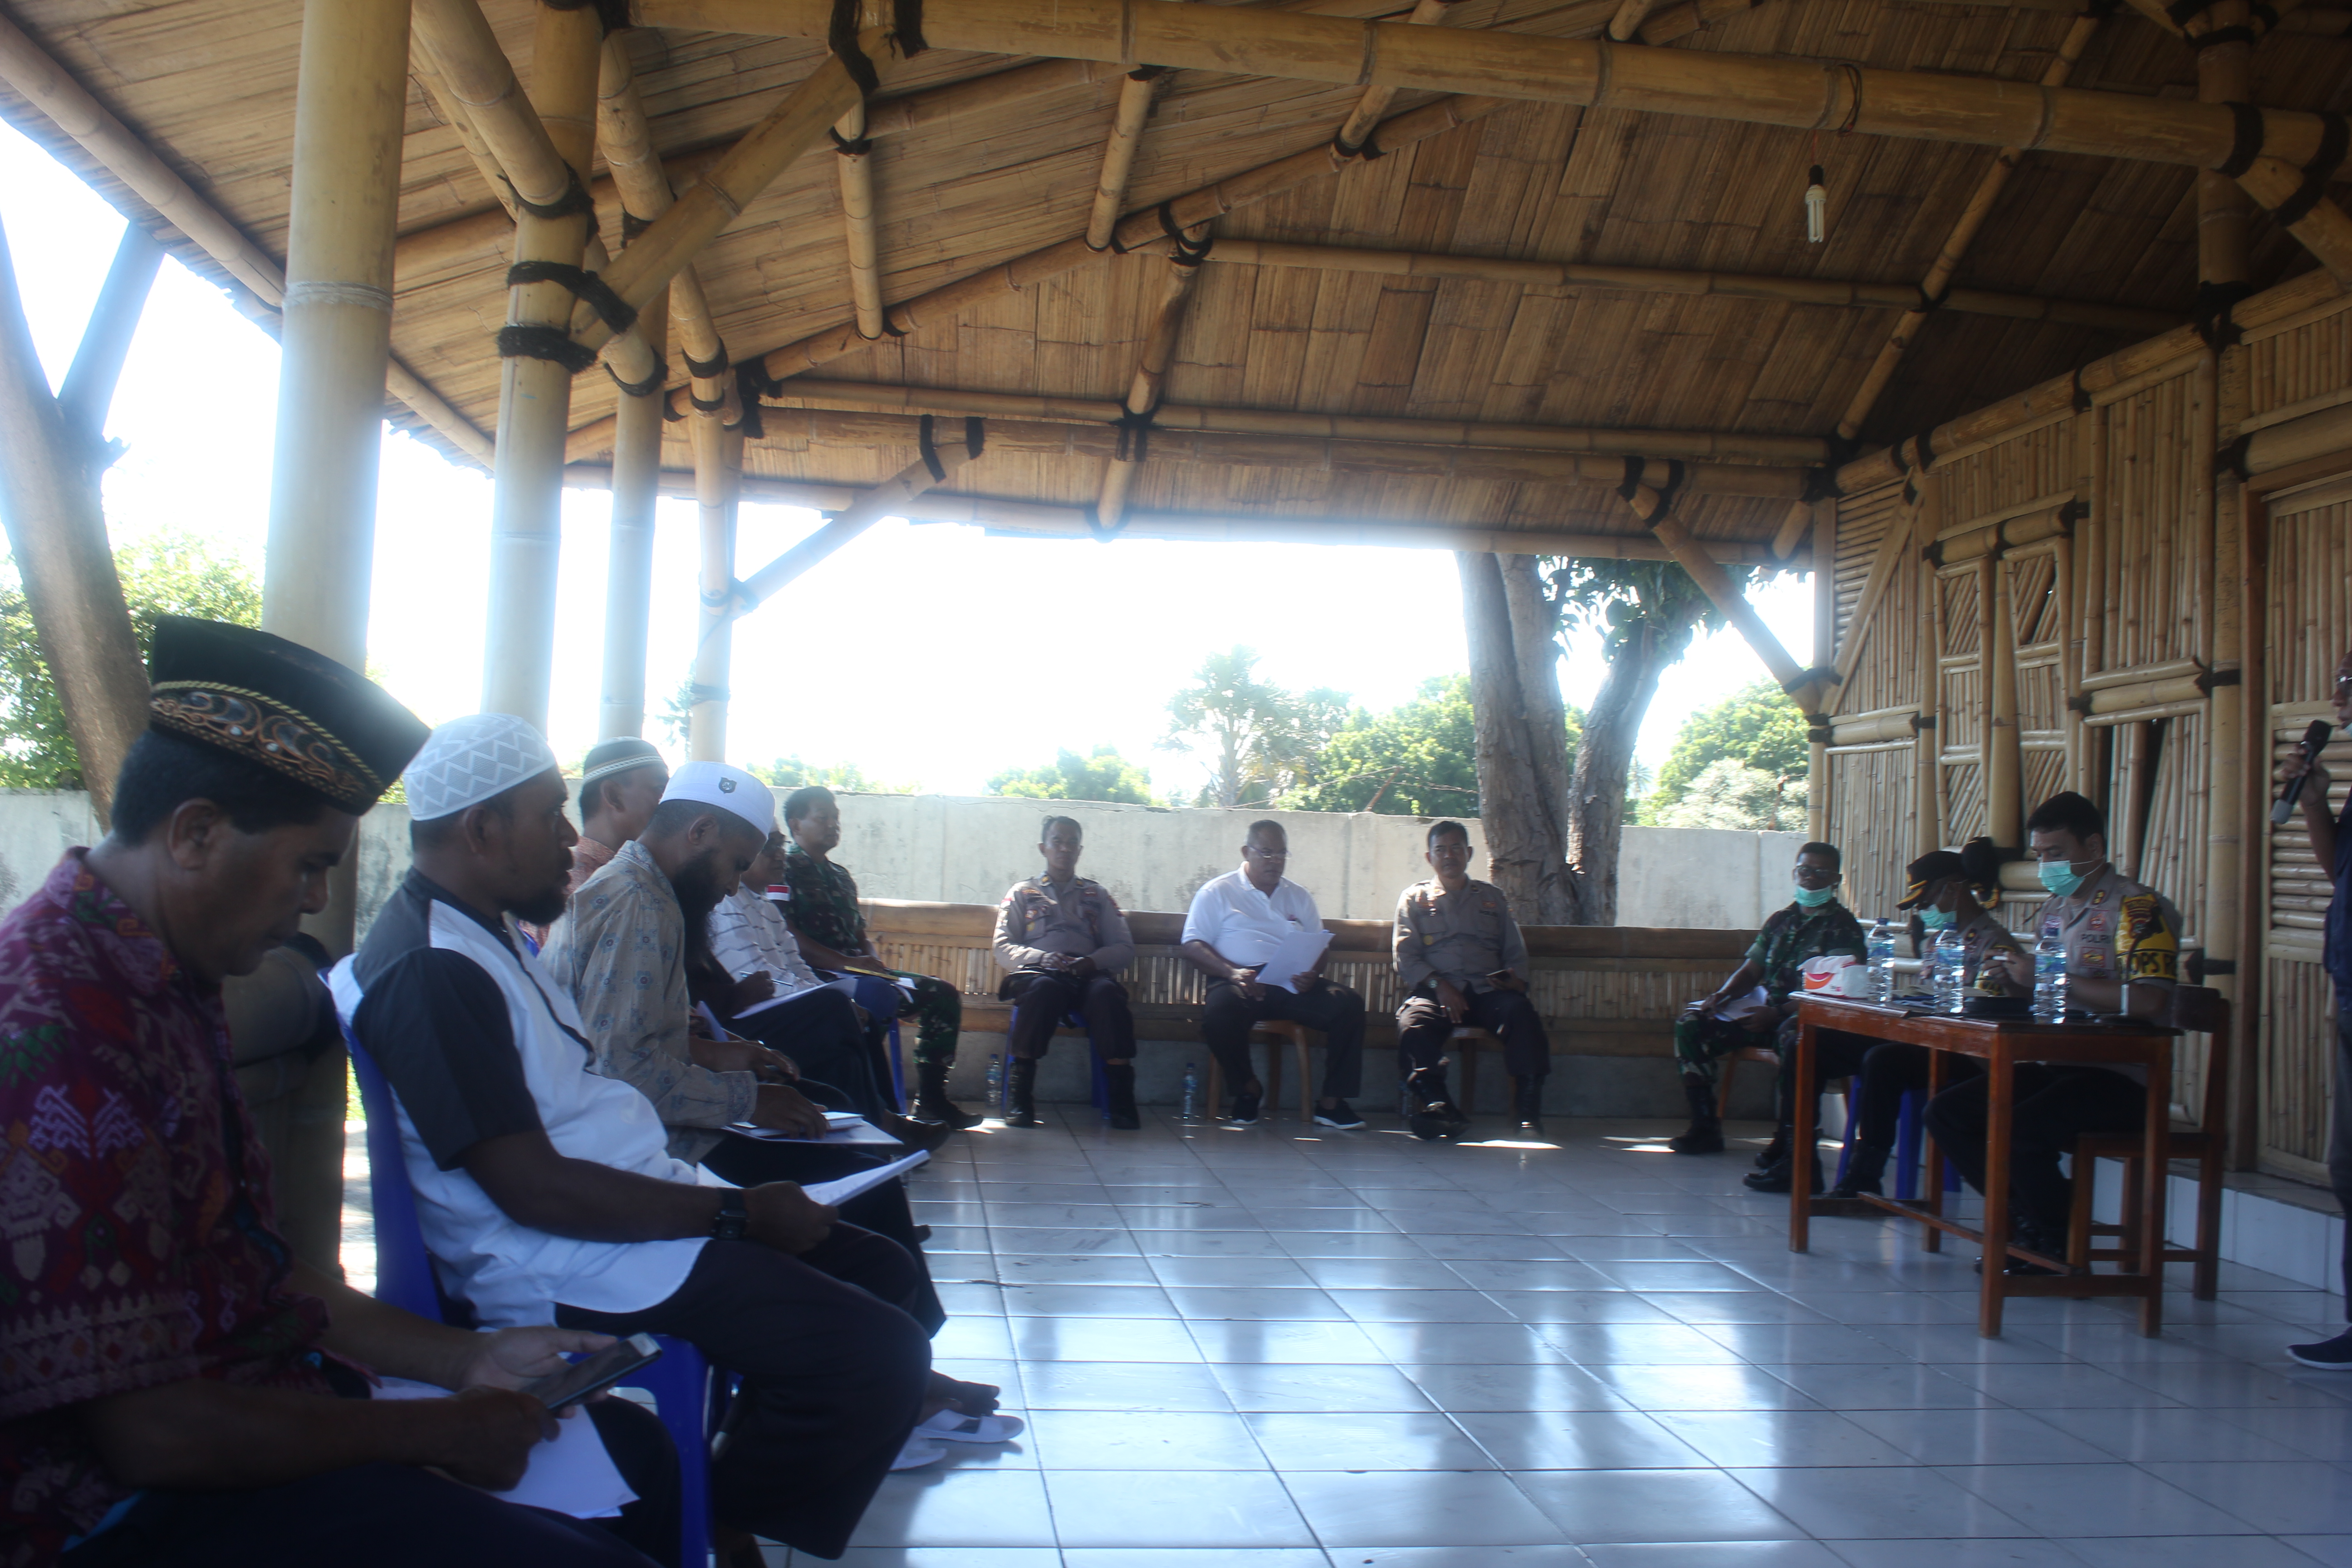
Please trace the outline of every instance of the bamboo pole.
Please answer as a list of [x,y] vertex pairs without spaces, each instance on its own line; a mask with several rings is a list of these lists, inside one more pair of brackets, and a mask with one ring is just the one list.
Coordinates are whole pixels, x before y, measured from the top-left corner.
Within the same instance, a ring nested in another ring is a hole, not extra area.
[[[520,216],[515,193],[495,154],[443,76],[435,52],[419,38],[412,38],[411,70],[436,115],[453,130],[509,226]],[[402,252],[410,248],[404,240],[395,247],[395,271],[401,270]],[[500,234],[501,246],[510,245],[510,235]]]
[[[154,214],[192,240],[238,283],[271,308],[282,306],[285,291],[284,269],[231,221],[193,190],[140,139],[93,98],[68,72],[5,16],[0,16],[0,80],[5,80],[102,165]],[[488,452],[488,440],[394,357],[387,373],[387,391],[461,450],[478,456]]]
[[[1802,468],[1826,461],[1829,446],[1821,437],[1722,432],[1541,426],[1162,404],[1153,422],[1155,431],[1187,430],[1485,447]],[[760,401],[766,406],[977,416],[1089,425],[1117,421],[1123,401],[798,377]],[[610,449],[614,436],[608,417],[579,427],[572,435],[567,450],[574,462]]]
[[119,379],[163,258],[163,249],[151,234],[136,223],[127,223],[104,282],[57,397],[67,433],[95,469],[102,469],[111,462],[102,449],[104,424]]
[[[604,281],[630,309],[639,310],[804,151],[815,144],[864,95],[839,55],[828,55],[706,174],[702,180],[641,233],[605,273]],[[893,34],[880,27],[861,32],[856,44],[885,80],[903,64]],[[613,329],[583,300],[572,316],[572,339],[586,348],[599,348],[613,336]]]
[[1983,651],[1986,716],[1981,767],[1986,805],[1986,831],[1999,846],[2023,849],[2022,754],[2019,727],[2018,675],[2013,607],[2010,593],[2011,574],[1999,552],[1990,552],[1980,558],[1979,573],[1979,646]]
[[1673,514],[1668,497],[1651,485],[1636,485],[1627,501],[1671,555],[1746,640],[1801,713],[1816,715],[1822,688],[1798,665],[1720,565]]
[[2236,759],[2242,778],[2264,781],[2263,789],[2240,788],[2235,826],[2241,845],[2234,891],[2242,922],[2233,1011],[2231,1156],[2232,1169],[2250,1170],[2256,1164],[2261,1142],[2256,1110],[2260,1091],[2261,1017],[2271,921],[2265,905],[2264,855],[2247,848],[2269,844],[2268,811],[2273,725],[2270,702],[2270,513],[2263,498],[2239,487],[2235,571],[2241,622],[2241,720]]
[[[657,219],[670,208],[675,198],[669,173],[656,152],[647,118],[635,82],[633,60],[622,37],[606,37],[600,57],[596,138],[625,215],[624,227]],[[698,269],[690,264],[678,269],[667,290],[668,310],[690,372],[698,366],[708,373],[691,377],[691,395],[697,416],[740,417],[733,379],[726,375],[727,359]],[[652,354],[657,362],[667,357],[661,349]],[[725,403],[727,409],[709,408],[713,403]],[[649,345],[656,329],[646,328]]]
[[1622,42],[1635,39],[1656,0],[1622,0],[1619,9],[1608,26],[1607,36],[1611,40]]
[[93,809],[101,826],[109,820],[115,777],[131,745],[146,727],[149,687],[114,564],[94,474],[87,468],[88,447],[68,426],[33,343],[5,237],[0,235],[0,510],[44,660],[51,672]]
[[[1398,89],[1383,85],[1368,86],[1335,136],[1335,146],[1350,156],[1361,153],[1381,116],[1387,112]],[[1405,26],[1426,26],[1439,25],[1455,0],[1417,0],[1413,8],[1402,20]],[[1627,5],[1641,4],[1643,0],[1624,0]]]
[[851,505],[742,583],[738,615],[750,612],[878,521],[889,516],[902,515],[904,504],[939,483],[979,454],[978,419],[969,421],[964,440],[934,447],[921,458],[861,496]]
[[[1412,278],[1454,278],[1552,288],[1581,288],[1698,297],[1737,297],[1848,308],[1910,310],[1919,304],[1923,291],[1916,286],[1669,268],[1619,267],[1243,239],[1220,239],[1213,263],[1292,267]],[[2050,321],[2111,331],[2152,333],[2179,325],[2183,318],[2172,312],[1980,289],[1949,289],[1939,309],[2018,320]]]
[[[1813,585],[1813,668],[1818,670],[1833,670],[1835,660],[1836,561],[1837,503],[1833,498],[1814,502],[1811,532]],[[1827,740],[1817,724],[1809,737],[1808,809],[1810,837],[1816,842],[1827,840],[1832,803]],[[1821,704],[1825,710],[1840,705],[1832,700]],[[1780,551],[1777,538],[1771,546],[1777,553],[1794,553]]]
[[[562,470],[572,366],[560,360],[513,354],[503,359],[491,535],[489,616],[485,654],[484,710],[514,714],[545,729],[551,685],[561,539]],[[593,147],[602,26],[593,9],[559,10],[541,4],[537,10],[531,117],[583,185]],[[527,208],[517,230],[516,261],[580,265],[590,216],[577,210],[542,218]],[[509,289],[508,328],[545,336],[562,333],[570,319],[573,296],[559,282],[534,282]],[[430,6],[461,5],[479,18],[470,0],[418,0],[420,23]],[[446,72],[452,63],[448,52],[439,51]],[[541,200],[518,185],[527,201]]]
[[[1940,660],[1945,645],[1943,605],[1935,565],[1923,555],[1906,561],[1904,567],[1914,572],[1920,623],[1915,655],[1915,678],[1920,684],[1920,723],[1914,745],[1914,855],[1929,853],[1941,844],[1947,817],[1942,752],[1951,728],[1951,712],[1946,704]],[[1937,510],[1932,495],[1903,509],[1903,516],[1890,522],[1890,535],[1910,536],[1920,530],[1921,518]]]
[[304,8],[297,97],[287,281],[283,305],[282,351],[263,603],[262,626],[355,668],[364,666],[386,363],[390,351],[394,246],[407,83],[409,8],[404,0],[309,0]]
[[[1028,0],[965,0],[925,16],[925,36],[932,47],[986,53],[1121,60],[1145,58],[1171,67],[1331,83],[1466,93],[1814,130],[1845,128],[1869,134],[2058,152],[2205,167],[2229,160],[2236,141],[2235,116],[2226,108],[2084,89],[2021,90],[2012,82],[1858,68],[1848,64],[1650,48],[1511,32],[1426,27],[1244,7],[1165,5],[1161,0],[1062,0],[1047,8]],[[832,27],[832,0],[636,0],[641,25],[822,39]],[[2263,153],[2300,164],[2322,148],[2326,122],[2315,113],[2264,108]],[[878,25],[884,5],[866,0],[862,9]]]
[[731,662],[731,626],[738,612],[733,570],[743,438],[741,426],[724,427],[713,421],[698,421],[691,429],[695,448],[699,552],[698,641],[691,679],[688,747],[691,761],[726,760]]
[[1124,210],[1125,198],[1144,123],[1149,119],[1163,72],[1156,67],[1139,66],[1129,70],[1119,89],[1087,221],[1087,242],[1093,250],[1108,249],[1113,228]]
[[2284,225],[2339,285],[2352,286],[2352,221],[2336,203],[2323,196],[2306,208],[2297,199],[2305,180],[2303,169],[2275,157],[2258,157],[2238,182],[2274,219],[2293,202],[2302,215]]
[[845,225],[854,318],[861,334],[872,341],[883,336],[883,302],[876,220],[876,203],[870,145],[865,136],[865,110],[862,103],[853,107],[832,129],[835,144],[835,163]]
[[[645,721],[652,574],[664,421],[658,396],[623,395],[620,399],[611,489],[612,499],[603,669],[596,734],[599,739],[642,735]],[[657,299],[644,319],[649,345],[657,356],[664,353],[667,302]]]
[[[1116,530],[1125,513],[1128,495],[1148,452],[1150,421],[1160,404],[1187,306],[1202,269],[1199,258],[1187,253],[1169,258],[1161,293],[1122,405],[1123,439],[1106,467],[1096,505],[1099,526],[1106,531]],[[1187,231],[1189,240],[1202,240],[1206,230]],[[1144,421],[1143,426],[1130,429],[1127,422]]]

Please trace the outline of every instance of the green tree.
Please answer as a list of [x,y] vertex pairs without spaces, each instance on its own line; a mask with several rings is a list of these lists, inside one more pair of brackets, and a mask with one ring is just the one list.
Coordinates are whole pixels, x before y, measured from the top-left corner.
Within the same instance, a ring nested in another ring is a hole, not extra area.
[[[1801,784],[1792,790],[1790,779],[1743,763],[1735,757],[1722,756],[1707,763],[1688,780],[1679,797],[1651,813],[1651,825],[1659,826],[1791,831],[1804,827],[1809,808]],[[1652,796],[1651,805],[1655,807],[1661,796]]]
[[1346,695],[1326,687],[1295,694],[1255,675],[1255,651],[1240,646],[1208,657],[1195,673],[1195,682],[1169,700],[1170,726],[1160,748],[1192,752],[1202,761],[1209,775],[1198,804],[1227,807],[1264,804],[1307,785],[1318,773],[1317,758],[1334,732],[1347,721],[1351,709]]
[[1807,731],[1802,717],[1774,681],[1764,679],[1709,708],[1695,711],[1684,722],[1670,753],[1658,771],[1654,787],[1644,805],[1643,820],[1667,826],[1664,815],[1681,802],[1701,773],[1718,761],[1729,760],[1786,784],[1805,780],[1809,763]]
[[[0,572],[0,786],[55,790],[83,788],[79,759],[66,725],[61,701],[40,648],[30,608],[12,563]],[[160,615],[184,615],[248,626],[259,624],[262,586],[247,563],[193,535],[164,532],[136,540],[115,550],[117,570],[142,658]]]
[[920,783],[891,783],[870,778],[855,763],[812,764],[794,755],[763,764],[748,764],[746,771],[772,787],[791,789],[811,784],[821,784],[838,791],[874,794],[909,795],[921,793]]
[[[1285,808],[1428,816],[1476,816],[1480,809],[1476,774],[1475,724],[1469,677],[1458,674],[1424,679],[1415,699],[1380,716],[1357,708],[1321,747],[1311,783],[1281,797]],[[1581,714],[1568,710],[1568,744],[1572,752],[1580,726]]]
[[1098,745],[1086,757],[1066,749],[1058,751],[1055,763],[1024,770],[1006,770],[987,782],[990,794],[1027,798],[1117,802],[1147,805],[1161,804],[1151,790],[1150,776],[1143,767],[1123,757],[1113,745]]

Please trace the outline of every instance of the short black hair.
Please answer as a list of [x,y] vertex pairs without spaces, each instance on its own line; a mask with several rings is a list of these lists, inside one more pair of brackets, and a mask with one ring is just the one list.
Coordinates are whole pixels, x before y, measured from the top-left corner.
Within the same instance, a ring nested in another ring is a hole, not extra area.
[[650,837],[678,832],[689,826],[698,818],[707,815],[718,816],[723,826],[735,833],[758,837],[764,848],[768,837],[752,822],[728,809],[698,801],[678,798],[660,802],[649,818],[644,837]]
[[[412,820],[410,826],[411,850],[438,848],[457,832],[470,805],[425,821]],[[475,804],[490,811],[510,823],[513,818],[513,799],[510,788]]]
[[829,788],[821,784],[811,784],[796,789],[787,795],[784,804],[784,819],[787,824],[799,821],[820,803],[833,803],[835,797]]
[[1059,825],[1066,825],[1083,838],[1083,826],[1073,817],[1062,815],[1049,815],[1043,819],[1040,831],[1040,843],[1050,837],[1053,829]]
[[312,825],[330,805],[326,798],[289,777],[184,736],[149,730],[133,742],[117,776],[110,815],[111,836],[127,844],[142,844],[184,803],[203,798],[219,807],[239,833],[257,834],[283,826]]
[[1429,828],[1425,837],[1425,847],[1433,848],[1440,835],[1450,834],[1459,835],[1467,845],[1469,838],[1468,829],[1463,824],[1451,820],[1440,820]]
[[2069,791],[2053,795],[2036,807],[2024,825],[2028,834],[2038,831],[2063,831],[2071,833],[2079,839],[2105,837],[2104,816],[2094,803],[2079,793]]
[[1255,837],[1262,831],[1268,830],[1284,835],[1286,842],[1286,832],[1281,823],[1273,819],[1259,819],[1250,824],[1245,831],[1244,843]]
[[1822,856],[1827,858],[1832,870],[1842,871],[1842,853],[1837,847],[1824,842],[1815,841],[1803,844],[1797,852],[1799,859],[1807,855]]

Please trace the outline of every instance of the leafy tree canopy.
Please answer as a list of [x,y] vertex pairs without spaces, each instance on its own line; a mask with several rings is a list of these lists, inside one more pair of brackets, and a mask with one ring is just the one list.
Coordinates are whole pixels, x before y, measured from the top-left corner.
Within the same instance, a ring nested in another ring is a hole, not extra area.
[[1023,770],[1007,770],[988,781],[987,789],[993,795],[1044,799],[1097,801],[1153,805],[1161,804],[1151,790],[1150,776],[1144,768],[1122,756],[1114,746],[1098,745],[1086,757],[1066,749],[1059,751],[1053,764]]
[[1689,780],[1680,797],[1653,814],[1653,826],[1795,831],[1806,826],[1808,805],[1801,782],[1745,764],[1727,755],[1709,763]]
[[922,793],[919,783],[891,783],[870,778],[855,763],[812,764],[794,755],[766,763],[747,765],[746,771],[773,787],[789,789],[817,784],[838,791],[875,794],[908,795]]
[[1685,721],[1671,752],[1661,766],[1646,810],[1652,822],[1666,826],[1663,815],[1683,799],[1699,775],[1716,762],[1729,760],[1777,780],[1801,782],[1807,776],[1810,755],[1805,724],[1795,706],[1769,679],[1757,681],[1711,707],[1695,711]]
[[[1285,808],[1429,816],[1475,816],[1479,811],[1472,694],[1468,676],[1460,674],[1424,680],[1415,699],[1381,716],[1355,707],[1320,749],[1312,782],[1282,796],[1276,803]],[[1568,745],[1572,754],[1580,731],[1581,716],[1572,708],[1568,710]]]
[[[65,721],[63,706],[41,650],[29,605],[12,563],[0,569],[0,786],[50,790],[83,788],[79,759]],[[158,616],[184,615],[247,626],[259,625],[262,585],[247,563],[188,534],[159,533],[124,544],[115,551],[116,569],[143,660]]]
[[1196,672],[1193,683],[1169,700],[1170,725],[1160,748],[1192,752],[1209,773],[1196,803],[1226,807],[1265,804],[1308,785],[1317,773],[1320,752],[1351,712],[1347,695],[1327,688],[1295,693],[1257,677],[1255,651],[1239,647],[1208,657]]

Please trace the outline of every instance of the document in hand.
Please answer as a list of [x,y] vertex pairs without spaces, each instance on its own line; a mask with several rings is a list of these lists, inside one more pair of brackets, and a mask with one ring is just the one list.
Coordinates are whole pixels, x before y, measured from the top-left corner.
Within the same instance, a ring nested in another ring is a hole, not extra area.
[[730,1131],[758,1141],[794,1143],[814,1143],[867,1145],[898,1145],[898,1141],[855,1113],[826,1112],[828,1131],[823,1140],[794,1137],[779,1129],[761,1127],[746,1123],[736,1123]]
[[[496,1494],[508,1502],[542,1509],[577,1518],[609,1518],[637,1497],[622,1477],[591,1419],[578,1413],[557,1423],[557,1436],[532,1449],[522,1481],[512,1490]],[[449,1398],[445,1390],[405,1379],[385,1378],[372,1396],[386,1400]]]
[[1332,933],[1325,929],[1294,931],[1286,936],[1261,967],[1257,978],[1261,983],[1296,993],[1297,989],[1292,976],[1311,971],[1332,940]]
[[1749,992],[1727,1003],[1713,1011],[1712,1016],[1725,1022],[1738,1021],[1767,1007],[1769,1004],[1765,989],[1759,985]]
[[832,1181],[803,1185],[803,1192],[820,1204],[840,1205],[927,1162],[929,1156],[928,1152],[918,1150],[903,1158]]
[[820,982],[815,985],[777,994],[737,1010],[733,1016],[739,1020],[748,1018],[808,994],[815,989],[832,988],[854,996],[856,982],[852,979],[845,978],[827,982]]

